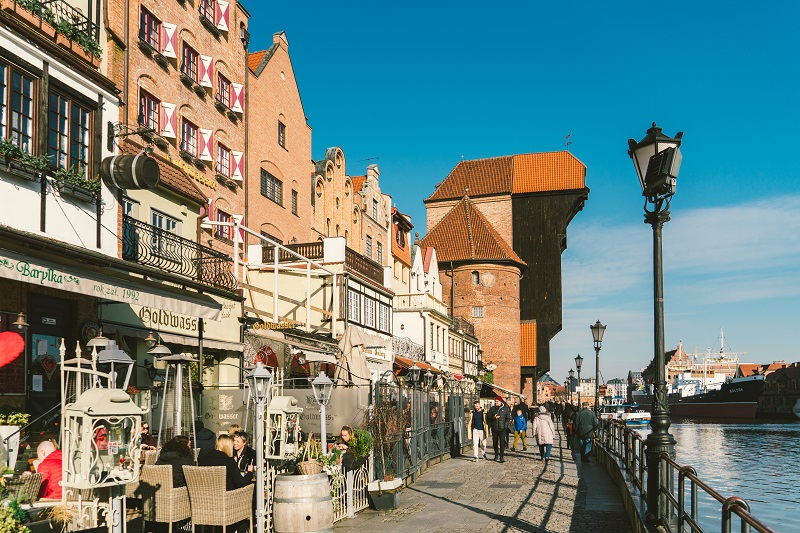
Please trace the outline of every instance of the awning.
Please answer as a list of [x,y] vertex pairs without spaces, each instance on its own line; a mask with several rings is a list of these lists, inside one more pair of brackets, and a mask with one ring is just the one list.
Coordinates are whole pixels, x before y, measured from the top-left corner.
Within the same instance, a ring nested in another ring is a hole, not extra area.
[[395,356],[395,362],[402,369],[408,369],[416,363],[419,368],[423,371],[429,370],[435,374],[441,373],[441,371],[427,363],[420,361],[415,361],[411,359],[399,356]]
[[481,396],[483,397],[483,393],[487,388],[496,391],[504,392],[509,395],[517,397],[522,399],[526,399],[526,397],[517,392],[512,391],[508,389],[501,387],[495,384],[489,384],[484,382],[482,386],[481,392]]
[[[117,332],[124,335],[145,339],[152,329],[143,329],[136,327],[117,324],[105,321],[103,324],[103,330],[105,334]],[[161,339],[163,343],[184,346],[199,347],[199,339],[195,336],[189,336],[158,331],[156,333]],[[243,352],[245,344],[241,343],[204,338],[203,343],[204,348],[212,349],[225,350],[237,352]]]
[[220,317],[222,305],[211,297],[198,293],[193,293],[180,288],[122,274],[116,275],[107,269],[105,274],[87,268],[73,261],[64,261],[64,264],[58,264],[0,248],[0,277],[103,299],[163,309],[174,313],[218,321]]

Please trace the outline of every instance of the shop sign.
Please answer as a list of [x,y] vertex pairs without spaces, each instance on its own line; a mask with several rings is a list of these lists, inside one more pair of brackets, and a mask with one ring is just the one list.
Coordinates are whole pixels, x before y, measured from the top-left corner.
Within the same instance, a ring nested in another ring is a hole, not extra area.
[[[368,406],[369,387],[352,387],[350,388],[334,388],[330,401],[326,407],[326,432],[337,436],[343,425],[358,426],[363,425],[363,418]],[[304,389],[284,389],[283,395],[296,397],[298,403],[297,406],[303,408],[300,418],[301,429],[306,433],[312,432],[319,436],[321,429],[321,414],[319,405],[315,398],[311,388]]]
[[231,424],[237,424],[242,427],[246,426],[245,421],[246,407],[244,389],[224,389],[222,390],[204,390],[202,397],[202,409],[204,425],[215,433],[226,433]]
[[198,318],[175,314],[161,309],[155,309],[148,307],[142,307],[139,311],[138,315],[142,323],[157,326],[165,326],[189,332],[196,332],[198,328]]

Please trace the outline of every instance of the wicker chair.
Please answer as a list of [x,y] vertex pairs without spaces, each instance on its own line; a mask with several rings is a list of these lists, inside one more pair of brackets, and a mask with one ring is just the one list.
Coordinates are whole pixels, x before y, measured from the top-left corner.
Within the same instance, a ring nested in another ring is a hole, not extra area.
[[222,466],[209,466],[205,467],[183,466],[184,472],[188,487],[192,511],[192,528],[194,533],[196,524],[202,525],[223,526],[223,533],[227,533],[227,526],[246,519],[249,520],[250,531],[253,531],[252,514],[252,508],[254,485],[250,484],[246,487],[226,492],[226,468]]
[[146,522],[164,522],[169,523],[169,532],[172,533],[172,524],[190,517],[191,512],[187,487],[173,488],[172,465],[146,465],[142,467],[137,491],[143,499],[143,517]]

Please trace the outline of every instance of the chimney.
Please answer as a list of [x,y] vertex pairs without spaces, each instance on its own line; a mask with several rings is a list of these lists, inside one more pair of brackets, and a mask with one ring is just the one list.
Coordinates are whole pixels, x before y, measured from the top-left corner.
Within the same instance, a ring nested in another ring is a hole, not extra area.
[[283,48],[288,50],[289,43],[285,31],[281,31],[273,34],[273,44],[277,44],[283,46]]
[[379,177],[380,173],[379,169],[377,164],[370,164],[367,168],[367,181],[377,181]]

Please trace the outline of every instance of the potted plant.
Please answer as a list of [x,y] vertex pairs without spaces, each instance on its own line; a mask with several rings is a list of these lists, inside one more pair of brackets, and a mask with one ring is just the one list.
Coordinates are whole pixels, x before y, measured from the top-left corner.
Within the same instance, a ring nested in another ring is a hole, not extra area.
[[86,179],[83,171],[73,167],[69,168],[60,168],[55,171],[53,175],[57,187],[61,193],[83,201],[91,201],[97,197],[101,190],[100,179],[90,180]]
[[341,464],[345,469],[356,470],[362,467],[366,462],[373,447],[373,438],[368,430],[361,428],[355,428],[348,443],[348,448],[342,456]]
[[22,153],[18,146],[9,139],[3,138],[0,142],[0,154],[4,159],[6,166],[10,166],[12,160],[16,159],[20,157]]
[[401,416],[395,403],[390,401],[384,401],[375,405],[371,412],[366,414],[366,423],[374,438],[374,444],[377,480],[369,483],[367,487],[372,505],[375,509],[382,510],[396,508],[399,504],[399,497],[403,482],[402,478],[394,478],[394,462],[396,446],[401,441],[402,431]]
[[[13,467],[16,463],[17,456],[19,451],[20,435],[20,429],[28,424],[30,416],[29,414],[7,407],[0,409],[0,464],[4,466],[7,465]],[[4,440],[10,436],[9,440],[6,448]]]

